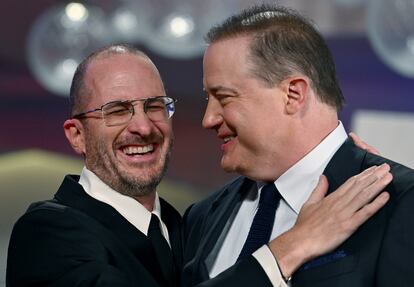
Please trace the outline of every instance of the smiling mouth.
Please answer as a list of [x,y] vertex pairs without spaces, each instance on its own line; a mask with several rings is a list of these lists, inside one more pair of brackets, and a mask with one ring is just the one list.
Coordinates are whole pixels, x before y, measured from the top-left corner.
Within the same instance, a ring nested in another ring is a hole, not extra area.
[[225,144],[226,143],[227,143],[234,139],[234,136],[230,136],[226,137],[223,139]]
[[129,156],[142,155],[149,154],[153,152],[154,150],[154,145],[152,144],[148,144],[150,145],[140,146],[132,146],[124,147],[122,150],[123,153]]
[[232,146],[234,141],[236,137],[234,136],[225,136],[227,137],[222,138],[224,143],[221,145],[221,149],[224,153],[225,152],[231,147],[229,146]]

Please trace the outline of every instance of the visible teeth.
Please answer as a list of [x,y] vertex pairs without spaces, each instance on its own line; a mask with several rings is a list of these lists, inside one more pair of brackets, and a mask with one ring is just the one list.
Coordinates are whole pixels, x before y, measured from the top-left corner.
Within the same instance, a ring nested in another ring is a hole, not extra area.
[[232,140],[234,137],[230,136],[229,137],[225,137],[224,140],[225,144],[226,143]]
[[123,150],[124,153],[128,155],[139,154],[144,154],[153,151],[154,147],[151,143],[150,145],[142,146],[133,146],[125,147]]

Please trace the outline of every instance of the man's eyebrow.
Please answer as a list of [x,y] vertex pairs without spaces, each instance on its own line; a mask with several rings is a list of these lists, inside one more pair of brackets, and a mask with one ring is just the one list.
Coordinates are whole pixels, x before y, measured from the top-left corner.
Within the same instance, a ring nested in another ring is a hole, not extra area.
[[206,87],[203,88],[203,91],[213,93],[215,93],[219,91],[222,92],[229,92],[235,94],[237,94],[237,90],[236,90],[232,88],[227,87],[219,85],[218,86]]

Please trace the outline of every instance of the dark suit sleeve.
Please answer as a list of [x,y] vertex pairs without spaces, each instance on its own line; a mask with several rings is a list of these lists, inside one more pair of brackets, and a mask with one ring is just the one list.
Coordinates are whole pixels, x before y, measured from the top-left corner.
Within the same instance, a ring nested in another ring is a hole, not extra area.
[[49,210],[39,210],[25,214],[14,226],[9,245],[6,282],[8,286],[131,286],[122,272],[110,264],[110,259],[104,247],[96,236],[92,234],[91,230],[86,230],[78,223],[76,218],[70,217],[64,212],[53,212]]
[[379,257],[377,277],[377,282],[379,287],[384,287],[399,286],[403,287],[413,286],[413,272],[414,248],[414,189],[410,181],[404,186],[400,186],[400,190],[405,190],[396,201],[384,239],[381,253]]

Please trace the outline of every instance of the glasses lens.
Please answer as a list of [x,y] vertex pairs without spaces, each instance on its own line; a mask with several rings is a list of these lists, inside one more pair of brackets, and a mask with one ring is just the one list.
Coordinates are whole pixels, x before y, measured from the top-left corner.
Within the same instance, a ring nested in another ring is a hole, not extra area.
[[174,111],[174,101],[172,98],[166,97],[158,97],[154,98],[150,98],[145,101],[144,105],[144,109],[148,117],[153,121],[164,121],[168,119],[173,115]]
[[109,103],[103,106],[102,109],[104,120],[107,126],[112,126],[124,124],[128,122],[131,118],[133,113],[133,107],[131,103],[129,102],[112,102],[114,103]]

